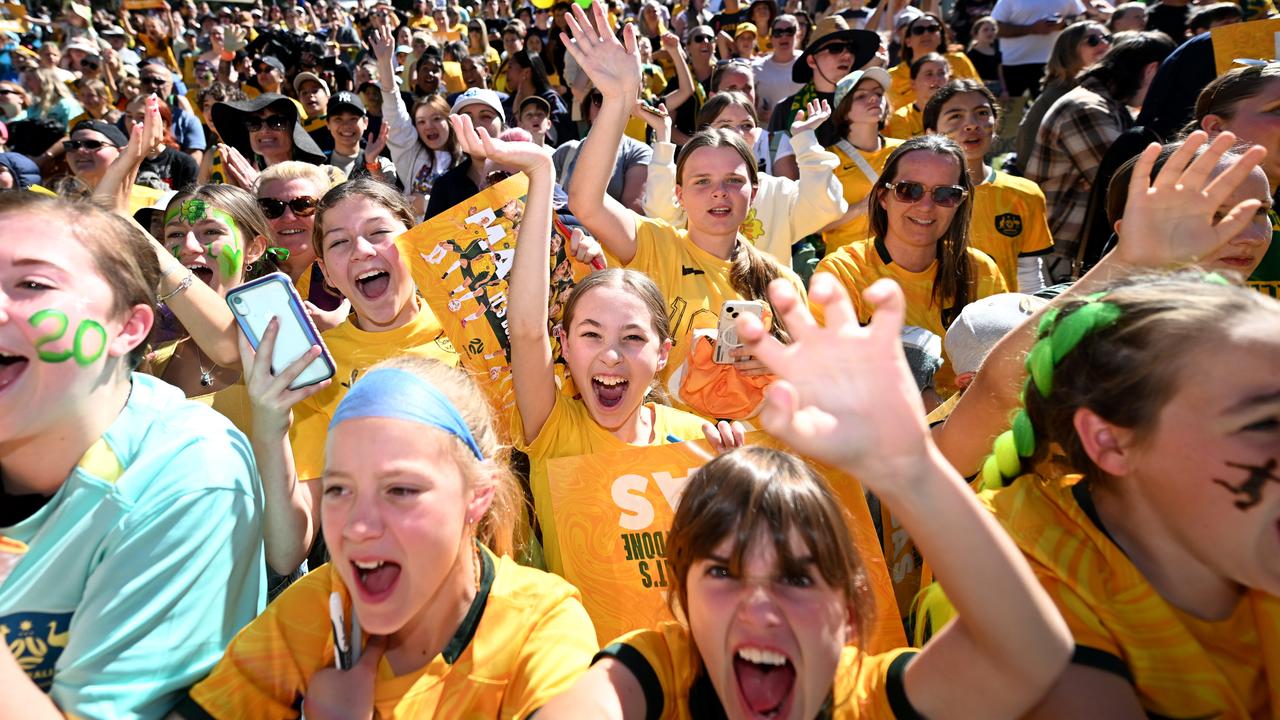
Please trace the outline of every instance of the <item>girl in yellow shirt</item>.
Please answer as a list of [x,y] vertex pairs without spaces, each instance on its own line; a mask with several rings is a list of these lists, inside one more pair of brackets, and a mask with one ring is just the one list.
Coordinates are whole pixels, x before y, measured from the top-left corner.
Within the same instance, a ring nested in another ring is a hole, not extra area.
[[951,77],[977,80],[981,80],[979,74],[967,56],[962,52],[949,52],[951,38],[948,25],[930,12],[916,18],[907,25],[903,32],[903,42],[900,62],[888,71],[893,83],[888,95],[893,108],[901,108],[914,103],[922,108],[927,98],[918,97],[913,86],[914,74],[909,71],[914,61],[928,54],[939,54],[945,60]]
[[909,79],[912,90],[912,97],[900,105],[894,105],[894,110],[885,127],[885,134],[891,137],[904,140],[924,133],[923,109],[935,92],[951,80],[951,70],[944,57],[936,53],[930,53],[919,57],[909,65]]
[[[968,245],[971,185],[966,171],[963,151],[951,140],[934,134],[910,139],[892,152],[869,203],[872,237],[852,243],[825,257],[816,269],[836,275],[854,300],[860,319],[867,321],[873,309],[861,299],[862,292],[881,277],[892,278],[901,286],[907,298],[907,325],[925,328],[942,338],[951,322],[969,302],[1007,289],[993,260]],[[954,371],[946,364],[935,375],[938,392],[945,397],[954,391]]]
[[[250,386],[255,427],[251,435],[269,506],[265,528],[268,564],[275,572],[286,576],[299,566],[315,539],[321,484],[307,481],[322,477],[327,430],[345,392],[373,364],[394,356],[408,354],[456,364],[458,358],[435,315],[416,295],[414,282],[394,240],[413,224],[413,210],[398,190],[376,180],[361,178],[330,189],[319,202],[314,221],[314,250],[328,284],[351,302],[352,312],[339,326],[321,334],[337,368],[334,379],[297,390],[276,387],[270,376],[262,381],[272,385]],[[319,354],[319,347],[312,347],[306,362]],[[250,353],[241,342],[242,358]]]
[[[531,488],[541,531],[546,567],[562,573],[560,540],[553,517],[546,463],[552,458],[611,451],[631,445],[655,445],[707,436],[715,446],[740,445],[745,432],[739,423],[713,425],[696,416],[647,400],[656,377],[668,358],[671,343],[664,301],[654,284],[638,272],[614,269],[597,271],[580,282],[565,302],[561,327],[557,331],[563,359],[577,395],[569,397],[556,385],[555,358],[548,332],[550,236],[554,171],[549,148],[532,143],[500,141],[478,133],[468,118],[457,116],[450,118],[464,151],[481,153],[492,162],[524,171],[530,183],[510,279],[509,331],[516,410],[512,425],[517,446],[530,456]],[[600,257],[600,251],[574,233],[576,259],[588,263]]]
[[869,328],[860,327],[847,297],[830,275],[815,274],[812,297],[823,304],[832,325],[820,328],[806,312],[803,299],[786,283],[775,283],[771,295],[797,332],[790,348],[765,335],[763,326],[752,318],[739,319],[738,330],[749,347],[780,376],[762,420],[767,430],[798,450],[848,472],[891,505],[938,569],[961,587],[963,611],[934,643],[919,653],[903,648],[873,656],[860,651],[869,615],[860,559],[838,501],[826,481],[800,459],[782,452],[754,447],[736,449],[708,463],[691,478],[678,505],[666,546],[672,577],[671,606],[686,621],[628,634],[603,650],[593,668],[566,694],[546,705],[539,717],[562,718],[589,716],[614,719],[718,717],[836,718],[1015,717],[1028,710],[1066,665],[1071,650],[1068,630],[1024,559],[929,440],[922,404],[899,346],[905,303],[893,283],[878,283],[866,295],[879,309]]
[[1040,256],[1052,252],[1053,242],[1048,225],[1044,193],[1034,182],[998,171],[985,162],[990,151],[999,117],[999,105],[993,93],[981,82],[970,80],[953,80],[935,93],[924,108],[923,121],[926,131],[940,133],[957,142],[965,152],[966,171],[973,186],[973,210],[969,233],[970,245],[989,255],[996,262],[1007,286],[1024,293],[1036,293],[1044,286]]
[[[934,432],[940,448],[961,473],[983,466],[984,500],[1025,553],[1072,629],[1076,645],[1073,662],[1045,698],[1041,709],[1047,716],[1273,717],[1280,708],[1280,491],[1280,395],[1276,359],[1280,354],[1280,308],[1275,301],[1198,270],[1171,276],[1134,274],[1187,265],[1214,256],[1257,221],[1264,200],[1248,192],[1258,175],[1259,146],[1223,163],[1235,138],[1227,133],[1196,158],[1207,136],[1196,131],[1151,178],[1160,147],[1152,144],[1136,162],[1116,248],[1059,298],[997,344],[944,426]],[[1013,408],[1012,428],[997,438],[992,455],[988,438],[1008,424]]]
[[[238,635],[208,678],[194,687],[179,714],[187,718],[350,718],[485,717],[507,719],[524,718],[577,679],[596,650],[594,630],[573,586],[552,575],[517,565],[510,559],[522,495],[504,456],[483,394],[466,373],[425,358],[400,357],[375,366],[350,388],[331,420],[321,506],[324,535],[333,560],[295,584]],[[268,349],[250,375],[269,377]],[[284,372],[272,384],[287,384],[296,373]]]
[[[583,12],[568,22],[578,41],[567,47],[604,98],[592,131],[583,143],[570,192],[570,204],[578,218],[621,266],[649,274],[665,298],[673,334],[673,347],[661,375],[677,405],[708,418],[746,419],[757,412],[769,379],[764,367],[739,348],[732,350],[732,364],[713,363],[719,316],[725,300],[766,301],[767,283],[781,276],[800,286],[798,278],[745,240],[739,232],[759,184],[755,158],[739,134],[725,130],[701,130],[685,145],[677,164],[675,195],[687,218],[687,230],[638,216],[604,193],[617,149],[641,87],[640,57],[634,42],[635,27],[624,28],[626,46],[611,34],[599,35]],[[785,327],[775,315],[774,330],[785,338]],[[604,27],[605,17],[597,4],[596,27]]]

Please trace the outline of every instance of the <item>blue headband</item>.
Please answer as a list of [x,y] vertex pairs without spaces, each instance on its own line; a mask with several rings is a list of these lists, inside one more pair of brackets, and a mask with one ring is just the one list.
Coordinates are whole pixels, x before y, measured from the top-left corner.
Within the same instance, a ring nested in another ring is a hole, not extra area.
[[435,387],[410,372],[393,368],[381,368],[365,374],[354,383],[341,401],[329,425],[330,432],[342,421],[360,418],[389,418],[418,423],[443,430],[455,436],[470,448],[477,459],[483,461],[484,457],[469,428],[451,402]]

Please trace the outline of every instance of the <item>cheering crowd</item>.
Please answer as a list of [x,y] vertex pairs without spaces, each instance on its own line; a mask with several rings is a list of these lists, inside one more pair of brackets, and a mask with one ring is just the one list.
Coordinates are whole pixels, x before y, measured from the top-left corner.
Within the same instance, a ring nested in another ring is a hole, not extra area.
[[[0,534],[0,720],[59,718],[1010,718],[1280,718],[1280,250],[1274,201],[1280,185],[1280,15],[1270,1],[1111,3],[1106,0],[752,0],[507,0],[227,2],[124,0],[122,7],[32,2],[0,5]],[[666,493],[675,514],[661,526],[664,621],[601,637],[601,609],[632,611],[577,579],[588,536],[617,537],[617,514],[562,503],[566,461],[670,445],[698,454],[700,467]],[[247,338],[233,308],[246,284],[276,277],[300,308]],[[479,318],[499,330],[501,349],[480,351],[463,332]],[[295,324],[320,342],[281,363]],[[482,203],[516,179],[521,199],[487,211]],[[485,351],[503,365],[490,376],[467,364]],[[460,210],[488,225],[452,225]],[[425,300],[444,287],[447,308]]]

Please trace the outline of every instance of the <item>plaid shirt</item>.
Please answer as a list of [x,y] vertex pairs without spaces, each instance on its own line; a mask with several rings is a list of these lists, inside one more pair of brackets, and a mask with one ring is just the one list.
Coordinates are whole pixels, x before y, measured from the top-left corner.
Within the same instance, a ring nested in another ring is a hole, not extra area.
[[1082,237],[1091,188],[1100,162],[1108,149],[1121,133],[1133,125],[1133,119],[1124,104],[1111,98],[1100,83],[1087,80],[1059,99],[1047,112],[1040,126],[1025,172],[1026,177],[1038,183],[1045,194],[1056,255],[1074,258]]

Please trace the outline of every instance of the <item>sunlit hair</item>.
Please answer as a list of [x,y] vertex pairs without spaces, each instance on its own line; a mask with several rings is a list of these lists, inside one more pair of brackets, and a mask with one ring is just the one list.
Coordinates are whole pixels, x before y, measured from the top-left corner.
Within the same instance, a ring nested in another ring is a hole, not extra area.
[[[688,614],[688,576],[695,563],[711,557],[726,539],[733,540],[728,556],[730,573],[738,575],[753,543],[771,543],[778,559],[780,575],[804,575],[812,568],[836,591],[842,595],[855,622],[854,641],[863,648],[876,610],[863,563],[854,545],[848,514],[828,483],[803,460],[782,451],[749,445],[716,457],[693,474],[684,489],[667,537],[666,552],[671,569],[668,601],[675,615]],[[797,557],[791,543],[791,534],[798,534],[813,565],[807,566],[803,557]]]
[[1045,73],[1040,84],[1043,88],[1056,81],[1074,84],[1077,76],[1085,67],[1078,51],[1079,45],[1093,29],[1106,34],[1107,30],[1102,24],[1092,21],[1081,21],[1068,26],[1056,38],[1045,66]]
[[336,184],[331,178],[329,174],[323,167],[300,161],[286,161],[269,167],[260,173],[255,183],[254,194],[262,198],[262,188],[268,184],[274,182],[286,183],[297,180],[308,182],[315,188],[317,194],[322,195]]
[[68,99],[74,99],[74,95],[67,84],[58,77],[56,68],[36,68],[25,71],[39,78],[40,88],[33,98],[33,109],[38,109],[42,115],[48,115],[61,100]]
[[697,118],[697,126],[701,129],[710,127],[724,110],[732,105],[742,108],[752,119],[755,124],[759,125],[759,118],[753,103],[745,94],[737,91],[717,92],[711,96],[698,111]]
[[917,79],[922,71],[925,65],[932,62],[941,64],[949,78],[951,73],[949,62],[944,56],[936,52],[932,52],[922,56],[909,64],[909,75],[911,80]]
[[[951,36],[948,24],[932,13],[924,13],[907,24],[903,31],[904,40],[899,51],[901,61],[909,66],[913,64],[913,50],[906,44],[905,39],[917,24],[923,24],[929,20],[940,25],[940,41],[938,47],[934,52],[939,53],[945,52],[951,43]],[[912,78],[916,77],[913,72]]]
[[[407,372],[428,383],[442,393],[458,412],[477,443],[485,459],[479,461],[467,445],[456,439],[449,443],[454,461],[471,489],[495,488],[494,496],[488,510],[476,524],[476,538],[497,555],[516,556],[526,532],[527,507],[520,485],[510,470],[510,448],[502,443],[495,426],[493,412],[484,394],[468,371],[427,358],[407,355],[392,358],[374,365],[366,373],[382,369],[395,369]],[[342,433],[341,423],[331,432]]]
[[1158,31],[1125,33],[1113,39],[1112,47],[1097,63],[1081,72],[1078,81],[1092,80],[1102,85],[1113,99],[1122,102],[1132,101],[1142,86],[1144,70],[1150,63],[1160,63],[1172,53],[1176,47],[1168,35]]
[[971,40],[969,45],[969,49],[973,49],[976,45],[977,41],[976,39],[980,29],[987,26],[990,26],[998,29],[998,23],[992,16],[988,15],[976,19],[971,26],[970,31]]
[[[1262,93],[1270,82],[1280,78],[1280,62],[1272,62],[1264,65],[1235,68],[1217,77],[1202,89],[1195,103],[1193,118],[1184,131],[1189,132],[1196,129],[1203,129],[1202,123],[1207,116],[1214,115],[1227,121],[1233,120],[1241,103]],[[1271,153],[1275,148],[1267,148]]]
[[[415,133],[418,113],[422,108],[430,108],[440,113],[447,118],[451,112],[451,107],[442,94],[433,94],[416,100],[410,113],[415,125]],[[450,159],[449,166],[456,165],[461,159],[462,153],[451,125],[447,120],[444,124],[445,142],[440,151],[447,153]],[[435,167],[436,161],[436,156],[433,150],[429,157],[433,174],[439,170]],[[418,143],[424,148],[430,150],[418,135]]]
[[[185,202],[194,199],[203,200],[214,208],[224,211],[233,219],[240,234],[243,247],[247,250],[255,236],[261,236],[269,241],[272,236],[270,226],[255,197],[247,191],[233,185],[209,183],[177,193],[165,207],[165,215]],[[242,282],[279,270],[270,254],[264,253],[251,264],[247,258],[242,274]]]
[[936,131],[943,107],[950,100],[960,95],[975,93],[983,96],[991,110],[993,119],[998,123],[1000,112],[1000,105],[992,91],[982,82],[969,79],[953,80],[937,90],[926,104],[923,113],[924,130],[932,132]]

